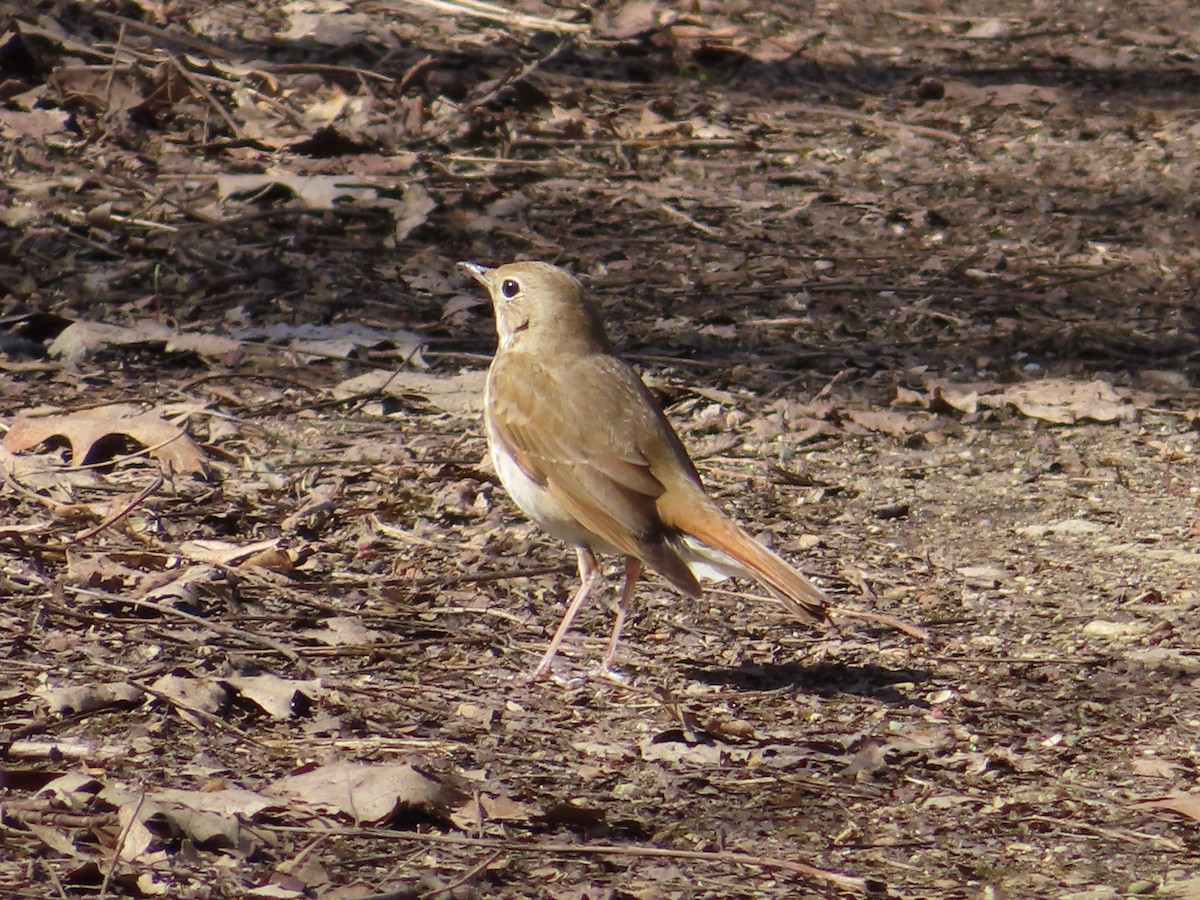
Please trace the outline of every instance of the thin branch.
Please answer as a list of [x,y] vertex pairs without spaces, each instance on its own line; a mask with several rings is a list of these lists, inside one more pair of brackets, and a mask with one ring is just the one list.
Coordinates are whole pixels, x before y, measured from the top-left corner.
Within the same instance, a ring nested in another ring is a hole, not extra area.
[[201,82],[198,78],[194,77],[174,54],[164,51],[167,57],[179,75],[187,84],[207,102],[230,129],[235,138],[241,139],[243,135],[242,128],[225,107]]
[[[525,842],[513,840],[465,837],[454,835],[396,831],[387,829],[330,828],[327,833],[354,836],[379,837],[394,841],[407,841],[431,844],[481,847],[517,853],[529,853],[541,856],[608,856],[689,860],[739,866],[748,866],[785,871],[859,893],[885,892],[886,886],[879,881],[820,868],[803,862],[732,851],[700,851],[638,845],[592,844],[572,844],[549,842]],[[312,834],[310,828],[262,825],[266,829],[282,833]]]
[[479,18],[498,23],[508,27],[514,27],[536,31],[567,34],[580,34],[590,30],[590,25],[523,14],[503,6],[478,0],[395,0],[410,6],[424,7],[435,11]]
[[112,603],[125,604],[150,609],[164,616],[179,618],[209,630],[224,637],[233,637],[254,645],[262,646],[277,652],[302,669],[307,671],[309,666],[294,649],[272,638],[209,620],[197,615],[155,601],[113,594],[108,592],[89,588],[72,588],[73,592],[81,596],[97,598]]
[[43,545],[43,549],[61,550],[86,540],[105,530],[129,515],[148,497],[164,483],[164,476],[160,470],[153,483],[141,491],[136,497],[120,510],[111,515],[95,526],[63,543],[51,546]]
[[112,851],[112,858],[106,869],[105,874],[99,895],[100,900],[104,900],[108,897],[110,885],[120,860],[121,854],[132,830],[138,823],[138,815],[145,800],[146,794],[144,786],[140,790],[137,802],[128,819],[121,831]]

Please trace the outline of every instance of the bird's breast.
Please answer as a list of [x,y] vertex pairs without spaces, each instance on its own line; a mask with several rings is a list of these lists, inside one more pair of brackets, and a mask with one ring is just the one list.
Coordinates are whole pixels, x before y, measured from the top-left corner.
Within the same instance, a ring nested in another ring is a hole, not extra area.
[[485,416],[490,457],[496,472],[507,493],[527,517],[551,536],[575,546],[585,546],[600,552],[616,552],[609,544],[587,529],[566,511],[547,488],[523,469],[513,454],[506,449],[502,439],[493,426],[489,416]]

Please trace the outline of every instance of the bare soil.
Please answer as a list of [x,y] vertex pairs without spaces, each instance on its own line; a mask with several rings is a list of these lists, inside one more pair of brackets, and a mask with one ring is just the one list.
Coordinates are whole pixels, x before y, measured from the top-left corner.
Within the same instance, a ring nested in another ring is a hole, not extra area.
[[[877,894],[902,898],[1200,896],[1200,651],[1200,391],[1200,33],[1192,3],[655,3],[435,8],[432,2],[0,2],[0,475],[0,896],[731,898]],[[601,603],[583,612],[552,683],[526,679],[576,582],[572,554],[524,521],[485,466],[478,396],[494,337],[487,303],[454,262],[541,258],[572,269],[600,299],[617,341],[659,394],[713,491],[732,513],[823,585],[843,610],[895,617],[929,635],[846,614],[827,632],[806,631],[748,585],[725,584],[693,603],[648,580],[619,656],[624,683],[593,676],[612,618]]]

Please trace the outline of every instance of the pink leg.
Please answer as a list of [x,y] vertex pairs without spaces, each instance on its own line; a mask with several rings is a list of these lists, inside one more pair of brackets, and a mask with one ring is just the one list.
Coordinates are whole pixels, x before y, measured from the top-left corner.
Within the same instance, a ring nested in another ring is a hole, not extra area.
[[642,567],[640,560],[627,555],[625,562],[626,566],[625,582],[618,602],[616,619],[606,654],[604,659],[603,668],[608,671],[612,670],[621,631],[632,606],[632,598]]
[[552,663],[563,640],[573,621],[601,574],[594,555],[588,547],[576,547],[581,584],[568,606],[564,616],[542,658],[532,675],[534,681],[543,678],[551,671]]

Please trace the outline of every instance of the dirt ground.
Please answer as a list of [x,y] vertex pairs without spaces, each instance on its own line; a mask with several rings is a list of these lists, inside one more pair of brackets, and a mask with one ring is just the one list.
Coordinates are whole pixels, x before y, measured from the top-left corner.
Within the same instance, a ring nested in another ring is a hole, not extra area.
[[[1200,30],[1193,3],[619,3],[498,7],[472,0],[25,3],[0,3],[0,596],[0,897],[427,898],[1071,897],[1200,897],[1200,492],[1196,463],[1200,423]],[[487,469],[478,406],[494,335],[486,300],[453,263],[540,257],[573,270],[601,300],[617,343],[651,383],[723,505],[826,588],[842,611],[829,631],[807,631],[747,584],[724,584],[693,603],[647,580],[618,658],[624,683],[594,676],[612,618],[603,603],[584,610],[549,683],[526,679],[577,580],[571,553],[527,524]]]

